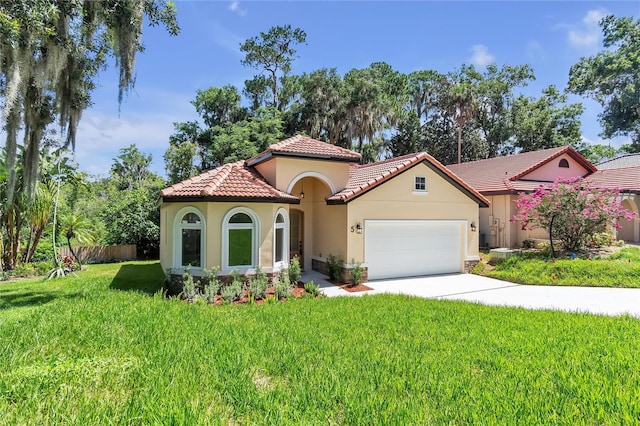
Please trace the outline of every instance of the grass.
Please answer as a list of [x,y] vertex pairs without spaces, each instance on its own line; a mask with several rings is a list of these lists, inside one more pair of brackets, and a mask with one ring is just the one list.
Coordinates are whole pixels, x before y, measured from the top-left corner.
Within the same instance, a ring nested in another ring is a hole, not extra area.
[[512,257],[496,265],[495,269],[486,274],[491,277],[524,284],[578,286],[615,287],[640,288],[640,247],[626,247],[607,258],[585,259],[558,259],[554,260],[523,256]]
[[163,274],[157,263],[134,262],[125,264],[95,265],[73,277],[47,282],[33,280],[0,284],[0,424],[305,424],[614,424],[635,423],[640,416],[640,357],[640,320],[625,316],[613,317],[483,306],[461,302],[428,300],[403,296],[373,296],[299,300],[276,304],[215,307],[164,299],[157,292]]

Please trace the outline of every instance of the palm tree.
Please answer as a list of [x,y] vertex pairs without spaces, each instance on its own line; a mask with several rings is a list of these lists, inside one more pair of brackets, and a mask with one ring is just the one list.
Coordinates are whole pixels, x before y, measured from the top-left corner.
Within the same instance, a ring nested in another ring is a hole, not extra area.
[[458,142],[458,153],[457,158],[458,164],[461,163],[462,130],[465,124],[472,119],[475,109],[475,94],[472,85],[466,82],[461,82],[450,87],[446,101],[446,110],[453,118],[457,124]]
[[61,217],[60,230],[65,236],[67,240],[67,245],[75,260],[80,264],[80,261],[71,244],[71,240],[74,239],[80,244],[92,244],[95,240],[92,223],[84,216],[76,212],[71,212]]

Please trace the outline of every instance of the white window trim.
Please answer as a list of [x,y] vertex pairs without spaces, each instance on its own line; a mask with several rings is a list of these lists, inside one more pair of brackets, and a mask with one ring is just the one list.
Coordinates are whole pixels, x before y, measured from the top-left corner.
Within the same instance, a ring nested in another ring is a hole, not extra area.
[[[413,189],[413,193],[416,194],[426,194],[428,191],[427,180],[426,176],[414,176]],[[418,177],[424,179],[424,183],[425,189],[416,189]]]
[[[279,208],[276,212],[273,221],[274,224],[273,229],[273,271],[284,269],[288,266],[290,248],[289,245],[289,238],[290,228],[289,215],[287,210],[283,208]],[[276,229],[281,228],[284,230],[283,235],[284,240],[283,243],[283,260],[280,262],[276,262]],[[276,223],[278,215],[282,215],[285,223]]]
[[[222,257],[222,274],[228,274],[233,270],[237,270],[241,273],[246,273],[253,269],[260,264],[259,259],[259,250],[258,243],[260,232],[260,223],[257,214],[252,210],[246,207],[235,207],[228,211],[225,215],[222,222],[222,245],[221,249]],[[252,236],[251,265],[235,265],[231,268],[228,263],[229,249],[228,250],[229,238],[229,229],[252,229]],[[230,225],[229,221],[234,214],[241,213],[248,215],[252,219],[253,224],[236,224]]]
[[[174,219],[174,223],[173,230],[174,234],[173,245],[173,269],[179,272],[183,272],[186,268],[182,264],[182,229],[197,229],[201,230],[201,267],[191,267],[191,273],[199,274],[206,268],[206,223],[204,216],[200,210],[191,206],[180,209]],[[182,218],[188,213],[194,213],[200,218],[201,224],[182,224]]]

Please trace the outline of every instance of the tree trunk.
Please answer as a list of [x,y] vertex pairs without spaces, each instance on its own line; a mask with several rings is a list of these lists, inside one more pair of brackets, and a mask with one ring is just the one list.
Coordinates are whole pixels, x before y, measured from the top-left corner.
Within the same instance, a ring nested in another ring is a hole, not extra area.
[[555,218],[555,214],[553,214],[549,225],[549,233],[550,245],[552,256],[552,258],[556,258],[556,255],[553,242],[552,231],[553,223]]
[[459,124],[458,127],[458,156],[457,161],[459,165],[461,162],[461,145],[462,139],[461,141],[462,135],[462,128]]
[[67,235],[67,245],[73,257],[79,265],[81,263],[75,252],[72,247],[70,240],[70,239]]

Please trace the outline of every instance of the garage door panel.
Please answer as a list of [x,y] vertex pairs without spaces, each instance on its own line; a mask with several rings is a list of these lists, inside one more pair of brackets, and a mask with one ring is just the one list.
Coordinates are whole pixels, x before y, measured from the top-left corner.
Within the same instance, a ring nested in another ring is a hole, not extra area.
[[368,267],[369,279],[374,279],[460,272],[462,260],[461,234],[463,227],[462,222],[424,221],[365,221],[365,261]]

